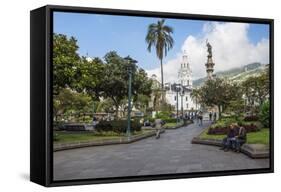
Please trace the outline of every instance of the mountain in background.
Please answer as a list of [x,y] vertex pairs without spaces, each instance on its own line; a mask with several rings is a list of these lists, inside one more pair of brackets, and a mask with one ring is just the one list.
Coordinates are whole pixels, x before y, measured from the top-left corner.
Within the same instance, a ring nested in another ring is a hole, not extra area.
[[[255,75],[257,75],[264,71],[266,69],[266,65],[256,62],[254,63],[248,64],[242,67],[238,67],[223,71],[221,71],[214,73],[217,77],[223,78],[227,78],[231,80],[239,82],[244,80],[250,76]],[[198,87],[201,86],[206,79],[206,77],[202,78],[200,78],[196,80],[193,81],[193,85],[194,87]]]

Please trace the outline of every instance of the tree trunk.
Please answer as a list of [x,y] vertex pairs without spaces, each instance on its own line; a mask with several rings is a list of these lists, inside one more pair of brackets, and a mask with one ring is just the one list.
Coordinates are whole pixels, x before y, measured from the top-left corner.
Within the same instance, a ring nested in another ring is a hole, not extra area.
[[115,104],[115,109],[116,107],[115,112],[116,119],[118,119],[119,105],[117,104]]
[[164,82],[163,78],[164,80],[163,75],[163,64],[162,59],[160,59],[161,71],[161,99],[160,110],[162,110],[162,108],[164,101],[164,93],[163,95],[164,87]]
[[221,117],[221,112],[222,106],[220,105],[218,105],[218,111],[219,109],[218,113],[219,111],[218,118],[219,120]]
[[118,118],[119,106],[119,102],[118,104],[117,99],[116,101],[114,97],[111,97],[112,101],[114,102],[115,108],[115,116],[117,120]]
[[161,90],[163,91],[164,86],[163,73],[163,66],[162,59],[160,59],[161,71]]

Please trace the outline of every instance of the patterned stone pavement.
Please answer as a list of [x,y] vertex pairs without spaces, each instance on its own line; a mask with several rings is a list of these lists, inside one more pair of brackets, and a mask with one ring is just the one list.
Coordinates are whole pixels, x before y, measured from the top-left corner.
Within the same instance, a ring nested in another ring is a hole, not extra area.
[[252,159],[245,155],[232,152],[222,152],[218,147],[194,144],[191,143],[192,138],[200,133],[204,127],[210,126],[208,122],[204,122],[203,126],[199,127],[196,123],[189,126],[173,130],[167,130],[158,140],[152,137],[129,144],[99,146],[83,148],[54,152],[54,180],[61,180],[82,179],[141,175],[149,175],[175,173],[188,173],[193,172],[246,169],[265,168],[269,168],[269,159]]

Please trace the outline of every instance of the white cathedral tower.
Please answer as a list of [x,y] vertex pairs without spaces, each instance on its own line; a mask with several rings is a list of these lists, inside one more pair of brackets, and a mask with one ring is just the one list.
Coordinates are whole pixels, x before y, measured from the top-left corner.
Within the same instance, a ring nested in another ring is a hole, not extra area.
[[192,89],[192,70],[190,68],[189,61],[188,63],[188,58],[186,50],[184,50],[182,57],[181,65],[178,73],[178,83],[182,85],[187,88]]
[[[188,52],[184,51],[182,57],[180,64],[179,62],[180,68],[178,74],[177,81],[175,82],[169,82],[165,83],[166,94],[166,101],[173,106],[174,106],[175,111],[177,108],[184,113],[186,113],[191,110],[198,110],[198,106],[193,100],[191,96],[192,90],[193,89],[192,84],[192,71],[189,64],[188,59],[187,53]],[[180,86],[180,91],[176,91],[178,86]]]

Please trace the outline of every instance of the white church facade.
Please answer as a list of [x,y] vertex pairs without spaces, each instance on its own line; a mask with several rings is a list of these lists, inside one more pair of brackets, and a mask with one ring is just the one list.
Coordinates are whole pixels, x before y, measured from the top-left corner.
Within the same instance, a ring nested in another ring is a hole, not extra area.
[[182,57],[180,65],[180,70],[179,68],[177,82],[171,83],[172,82],[166,83],[165,82],[166,98],[166,102],[173,106],[176,110],[178,105],[178,108],[179,111],[183,110],[185,112],[192,110],[197,110],[199,109],[199,105],[194,101],[191,95],[193,89],[192,80],[192,71],[189,64],[188,59],[187,53],[188,52],[184,51]]

